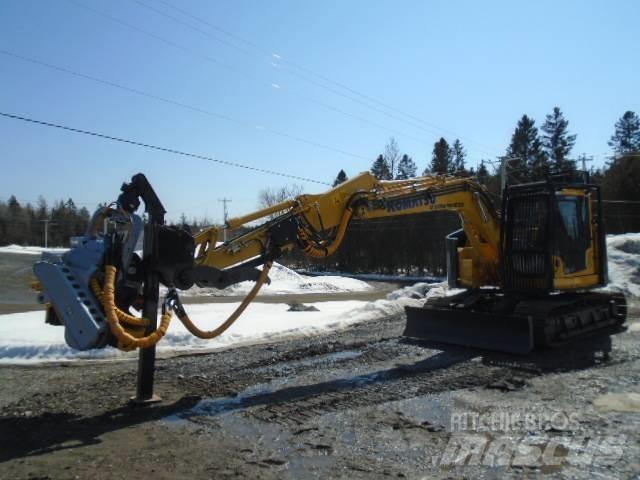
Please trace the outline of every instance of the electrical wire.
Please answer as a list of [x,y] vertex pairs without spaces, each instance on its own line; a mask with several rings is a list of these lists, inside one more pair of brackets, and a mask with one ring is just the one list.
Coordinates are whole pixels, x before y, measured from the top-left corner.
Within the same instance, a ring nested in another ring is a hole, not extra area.
[[332,185],[329,183],[309,178],[276,171],[228,161],[214,158],[209,156],[186,152],[172,148],[164,147],[137,141],[72,127],[62,125],[0,111],[0,116],[12,119],[63,130],[95,137],[111,141],[123,143],[176,155],[199,159],[234,167],[241,168],[262,173],[323,185]]
[[[163,43],[227,70],[235,74],[267,87],[271,90],[276,90],[283,91],[297,98],[314,104],[331,111],[351,118],[383,130],[397,134],[428,146],[428,143],[423,140],[403,131],[385,126],[360,116],[350,113],[321,101],[302,94],[297,90],[289,87],[263,80],[252,74],[207,55],[201,53],[131,24],[113,16],[72,0],[67,0],[69,3],[85,9],[95,14],[133,30],[138,33],[150,37]],[[140,2],[136,2],[141,5],[151,9],[152,11],[163,14],[156,9],[143,4]],[[169,18],[174,19],[171,15]]]
[[[159,0],[160,3],[181,13],[186,16],[195,20],[209,27],[241,42],[268,56],[272,59],[276,59],[282,63],[290,66],[349,92],[373,103],[404,116],[414,121],[430,127],[436,131],[450,134],[475,145],[482,148],[473,148],[492,155],[495,154],[495,150],[481,143],[434,124],[363,93],[351,87],[305,67],[280,55],[270,51],[236,34],[234,34],[196,15],[176,6],[165,0]],[[200,29],[147,5],[143,2],[139,0],[131,0],[136,3],[168,18],[172,18],[179,23],[202,33]],[[335,90],[318,83],[315,84],[332,92],[338,94]],[[239,49],[246,53],[247,51],[233,44],[232,48]],[[219,37],[213,36],[218,41],[222,41]],[[308,77],[299,77],[308,81]],[[222,42],[227,46],[230,42]],[[402,121],[395,116],[391,117]],[[493,153],[489,153],[488,150],[493,150]],[[347,97],[354,101],[353,97]]]
[[247,121],[239,119],[174,100],[153,94],[117,83],[61,67],[55,65],[0,49],[0,53],[28,62],[49,68],[64,73],[78,77],[132,93],[141,96],[183,108],[227,121],[247,128],[254,129],[293,140],[302,143],[351,157],[365,160],[369,160],[369,158],[321,143],[267,127],[254,125]]
[[[180,50],[185,51],[249,79],[265,85],[265,82],[248,73],[171,41],[103,12],[73,0],[66,0],[73,4],[90,11],[100,16],[132,29],[137,32],[153,38]],[[467,137],[458,135],[451,131],[432,125],[428,128],[402,118],[325,85],[289,69],[288,73],[327,90],[337,95],[350,100],[382,114],[386,116],[430,133],[446,132],[455,135],[469,143],[482,145]],[[346,116],[367,124],[411,139],[425,145],[429,144],[421,139],[402,131],[385,126],[317,100],[305,96],[290,88],[284,88],[280,85],[269,83],[270,87],[282,90],[297,97],[339,114]],[[226,46],[233,48],[247,55],[252,55],[250,52],[179,19],[137,0],[131,0],[137,4],[186,27],[190,28],[219,42]],[[251,46],[258,49],[264,54],[269,54],[270,58],[276,58],[283,61],[281,56],[261,48],[249,41],[213,25],[205,20],[198,19],[203,23]],[[199,18],[189,14],[185,11],[166,2],[159,2],[195,19]],[[475,150],[490,155],[496,154],[484,148],[480,148],[467,145],[468,149]],[[270,61],[271,66],[279,66]],[[292,62],[285,61],[292,65],[297,65]],[[428,125],[428,122],[421,121]]]

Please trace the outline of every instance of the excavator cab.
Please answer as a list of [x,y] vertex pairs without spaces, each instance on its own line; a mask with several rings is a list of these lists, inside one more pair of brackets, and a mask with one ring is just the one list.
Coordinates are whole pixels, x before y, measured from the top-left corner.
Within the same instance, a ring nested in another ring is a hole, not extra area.
[[599,189],[596,185],[580,184],[555,184],[551,182],[538,182],[530,184],[510,186],[504,191],[501,225],[502,286],[504,290],[524,294],[544,294],[556,291],[572,291],[603,286],[607,283],[607,259]]

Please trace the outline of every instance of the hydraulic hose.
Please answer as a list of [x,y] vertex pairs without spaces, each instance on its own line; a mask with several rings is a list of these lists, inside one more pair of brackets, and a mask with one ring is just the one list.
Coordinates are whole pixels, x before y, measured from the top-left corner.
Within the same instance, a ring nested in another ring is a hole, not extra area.
[[[117,269],[111,265],[105,265],[105,280],[101,300],[111,332],[115,336],[118,341],[118,348],[125,350],[131,350],[137,348],[147,348],[154,345],[160,341],[165,335],[170,323],[172,315],[170,310],[162,314],[160,326],[157,329],[148,335],[140,337],[134,336],[127,332],[120,323],[115,302],[115,285]],[[148,322],[145,318],[144,321]]]
[[323,258],[334,254],[341,245],[351,218],[353,214],[352,208],[346,208],[342,217],[335,237],[331,243],[327,245],[324,245],[320,243],[311,243],[309,236],[302,229],[304,239],[308,242],[303,251],[308,255],[314,258]]
[[[121,322],[132,327],[148,326],[149,320],[130,315],[118,308],[115,303],[115,284],[117,273],[115,266],[107,265],[105,269],[105,275],[104,288],[101,288],[97,280],[93,279],[91,283],[94,292],[101,302],[103,306],[111,332],[116,338],[118,348],[125,351],[137,348],[147,348],[156,344],[163,338],[170,324],[172,316],[172,311],[164,307],[160,325],[157,330],[146,336],[138,337],[131,334],[122,326]],[[193,323],[184,310],[174,289],[167,298],[166,304],[173,308],[178,318],[192,335],[202,339],[212,339],[222,334],[235,322],[257,295],[261,287],[267,280],[273,261],[267,261],[261,273],[253,288],[232,314],[216,329],[209,331],[202,330]]]
[[273,261],[267,261],[264,265],[261,273],[256,283],[252,289],[242,302],[230,316],[219,326],[213,330],[207,331],[202,330],[193,323],[182,306],[174,289],[167,298],[167,302],[175,312],[177,317],[184,325],[187,330],[193,335],[201,339],[212,339],[224,333],[238,318],[244,311],[258,293],[263,284],[267,281],[269,271],[272,265]]
[[[146,318],[133,316],[125,312],[116,306],[114,306],[115,310],[117,316],[119,321],[133,327],[145,327],[150,323]],[[96,296],[104,306],[103,297],[103,290],[96,278],[92,278],[90,284],[93,291]]]

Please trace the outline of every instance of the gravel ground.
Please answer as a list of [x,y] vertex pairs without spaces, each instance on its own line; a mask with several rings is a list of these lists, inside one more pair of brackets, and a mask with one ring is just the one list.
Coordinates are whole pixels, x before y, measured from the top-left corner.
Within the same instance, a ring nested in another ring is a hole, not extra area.
[[400,337],[405,319],[397,317],[356,325],[339,332],[208,353],[159,359],[155,387],[163,402],[145,407],[131,407],[127,403],[136,382],[136,362],[81,362],[36,366],[0,366],[0,479],[89,478],[300,478],[476,478],[495,478],[550,475],[560,478],[629,478],[640,473],[640,354],[638,324],[609,340],[586,341],[574,347],[517,357],[458,348],[440,348]]

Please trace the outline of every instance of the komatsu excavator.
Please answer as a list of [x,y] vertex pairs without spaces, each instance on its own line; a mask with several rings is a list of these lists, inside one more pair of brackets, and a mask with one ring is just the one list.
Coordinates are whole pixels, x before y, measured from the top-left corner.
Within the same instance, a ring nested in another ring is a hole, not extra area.
[[[174,313],[190,332],[201,338],[213,338],[226,330],[250,303],[267,280],[272,261],[296,247],[311,257],[322,258],[337,252],[353,219],[363,220],[440,211],[456,212],[463,227],[446,238],[449,287],[463,288],[463,292],[429,301],[422,308],[406,307],[407,323],[404,335],[432,341],[524,354],[536,348],[554,347],[590,335],[607,335],[621,329],[626,317],[626,303],[623,295],[593,291],[607,283],[607,256],[599,187],[582,182],[546,181],[509,186],[503,191],[501,211],[495,209],[486,189],[471,178],[432,176],[384,182],[365,172],[321,194],[305,195],[241,217],[228,220],[225,229],[234,230],[263,221],[228,241],[221,242],[222,228],[212,227],[192,235],[187,229],[159,224],[151,227],[153,245],[144,245],[153,253],[142,258],[134,250],[145,225],[136,212],[142,199],[150,216],[163,217],[163,206],[145,176],[139,173],[123,186],[117,202],[96,211],[81,244],[62,255],[47,254],[33,267],[40,284],[39,300],[47,305],[47,323],[65,326],[65,339],[71,347],[82,350],[112,345],[124,350],[149,347],[162,339]],[[189,319],[177,292],[193,286],[223,288],[248,279],[257,283],[235,312],[214,331],[202,331]],[[145,284],[145,274],[153,271],[168,291],[162,306],[161,326],[149,329],[148,320],[131,314],[130,309],[141,305],[152,288]]]

